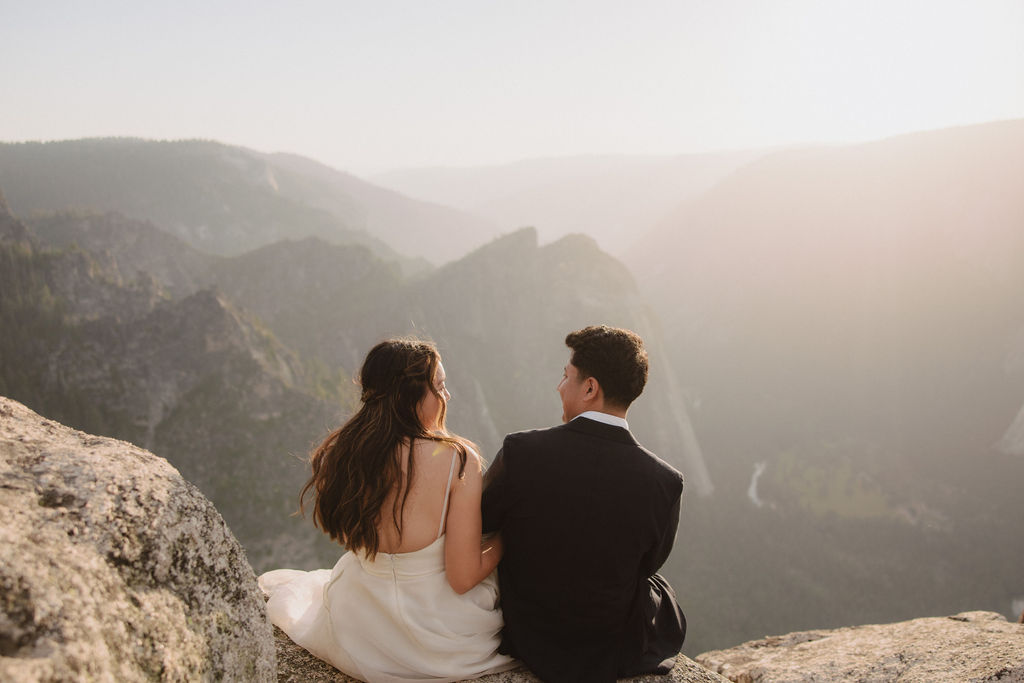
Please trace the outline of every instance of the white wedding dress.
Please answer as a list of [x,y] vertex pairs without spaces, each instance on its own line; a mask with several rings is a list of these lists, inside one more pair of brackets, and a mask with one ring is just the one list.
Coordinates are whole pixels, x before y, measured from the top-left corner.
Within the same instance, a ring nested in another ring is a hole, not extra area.
[[495,573],[461,596],[449,586],[445,572],[445,539],[443,532],[456,459],[453,455],[437,539],[422,549],[405,553],[378,553],[372,562],[359,552],[346,552],[331,570],[323,569],[310,572],[285,569],[271,571],[259,576],[259,585],[270,596],[267,605],[269,619],[296,643],[350,676],[372,683],[457,681],[516,667],[518,662],[497,652],[503,620],[498,604],[498,581]]

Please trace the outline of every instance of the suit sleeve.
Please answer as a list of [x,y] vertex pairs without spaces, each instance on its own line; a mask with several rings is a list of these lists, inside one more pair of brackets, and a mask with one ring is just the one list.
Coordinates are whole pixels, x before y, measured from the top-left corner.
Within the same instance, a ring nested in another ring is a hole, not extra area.
[[681,506],[681,483],[680,489],[670,510],[663,530],[657,545],[649,556],[650,565],[646,574],[651,575],[658,571],[667,559],[673,547],[677,532]]
[[504,452],[504,447],[499,451],[491,465],[485,473],[481,503],[482,521],[482,532],[489,533],[499,531],[503,526],[509,503],[508,484]]

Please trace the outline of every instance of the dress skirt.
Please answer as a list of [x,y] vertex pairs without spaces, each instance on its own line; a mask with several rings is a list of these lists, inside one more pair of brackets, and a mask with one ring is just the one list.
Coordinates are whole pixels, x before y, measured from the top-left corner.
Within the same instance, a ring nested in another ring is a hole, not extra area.
[[378,553],[372,563],[359,553],[345,553],[331,570],[323,569],[310,572],[284,569],[267,572],[259,577],[260,587],[270,596],[267,605],[269,619],[299,645],[349,675],[370,683],[391,683],[421,681],[456,681],[517,667],[519,662],[497,652],[503,623],[499,604],[496,572],[461,596],[449,586],[444,569],[444,535],[426,547],[410,553]]

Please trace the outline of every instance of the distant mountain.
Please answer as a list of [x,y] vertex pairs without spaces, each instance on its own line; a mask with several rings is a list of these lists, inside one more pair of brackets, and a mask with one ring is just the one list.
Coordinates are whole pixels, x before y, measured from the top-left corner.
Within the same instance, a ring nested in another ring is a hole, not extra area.
[[147,220],[197,248],[213,254],[233,255],[280,240],[317,236],[334,244],[363,244],[387,260],[400,260],[409,272],[421,271],[428,263],[439,264],[487,240],[495,232],[484,224],[455,211],[407,199],[301,157],[265,154],[209,141],[158,141],[118,138],[38,143],[0,143],[0,183],[15,214],[28,217],[39,211],[88,210],[96,212],[116,211],[137,220]]
[[554,424],[561,415],[554,386],[565,362],[564,337],[570,330],[597,322],[627,326],[644,333],[659,365],[650,386],[635,410],[639,436],[647,438],[647,444],[687,471],[693,494],[708,494],[714,489],[696,438],[687,422],[685,402],[674,383],[649,310],[640,298],[631,274],[617,261],[599,250],[591,239],[577,236],[539,247],[535,230],[525,229],[493,241],[461,259],[422,276],[403,279],[395,268],[354,247],[328,246],[316,240],[281,243],[223,261],[214,268],[211,277],[221,291],[257,315],[286,343],[328,367],[342,367],[354,374],[369,346],[385,336],[426,335],[440,344],[454,397],[449,413],[453,427],[479,443],[489,455],[495,453],[505,432]]
[[[403,277],[399,263],[381,260],[369,249],[361,245],[335,245],[314,237],[297,240],[283,240],[230,258],[203,253],[146,221],[138,221],[113,212],[101,214],[84,211],[67,211],[40,215],[28,222],[32,237],[39,243],[57,249],[73,248],[87,253],[91,262],[101,264],[106,278],[122,283],[145,279],[165,298],[179,299],[210,287],[264,322],[289,347],[333,366],[355,367],[364,351],[347,331],[355,318],[373,314],[381,297],[402,287]],[[364,344],[371,340],[355,335]]]
[[498,235],[498,226],[469,213],[435,203],[415,200],[301,156],[277,153],[264,156],[274,168],[280,193],[304,204],[326,210],[392,246],[403,255],[418,257],[432,264],[441,264],[460,257]]
[[159,229],[150,222],[130,219],[116,212],[62,211],[37,216],[29,221],[33,233],[42,242],[52,247],[61,248],[76,246],[104,262],[108,269],[119,273],[120,277],[129,281],[139,277],[152,277],[172,296],[177,298],[194,292],[209,280],[208,271],[222,258],[199,251],[174,236]]
[[[234,257],[205,255],[152,225],[111,213],[66,212],[39,217],[30,223],[38,249],[8,271],[17,277],[4,289],[34,315],[51,315],[49,332],[11,323],[20,332],[5,339],[14,350],[0,376],[0,389],[77,427],[129,439],[166,456],[220,505],[229,521],[243,519],[226,475],[218,473],[219,452],[240,453],[270,423],[282,432],[249,452],[250,467],[263,472],[288,454],[304,430],[300,453],[331,423],[331,406],[341,406],[354,389],[350,382],[368,348],[383,337],[413,334],[436,339],[445,357],[454,400],[450,414],[453,428],[479,443],[488,458],[496,452],[505,432],[557,423],[561,412],[553,389],[566,358],[564,335],[576,327],[602,321],[636,328],[646,335],[659,370],[635,411],[634,426],[645,443],[688,472],[690,495],[710,494],[712,487],[698,443],[686,420],[685,403],[672,381],[650,317],[627,270],[587,238],[574,237],[541,247],[531,229],[505,236],[436,271],[411,278],[364,247],[331,245],[317,238],[274,243]],[[244,521],[240,538],[263,549],[254,561],[270,566],[276,556],[255,521]],[[289,481],[293,488],[272,510],[292,501],[299,485],[294,472],[263,494],[280,496]],[[285,427],[275,420],[304,406],[305,417]]]
[[123,267],[103,253],[98,258],[78,247],[57,250],[36,244],[0,240],[0,392],[79,428],[132,441],[163,455],[214,500],[255,564],[277,562],[286,555],[298,564],[317,564],[317,553],[335,552],[310,526],[290,517],[307,470],[300,458],[310,442],[337,420],[349,385],[336,373],[333,382],[325,382],[256,322],[211,290],[201,290],[172,301],[156,279],[139,273],[126,280]]
[[0,192],[0,242],[19,243],[23,242],[27,244],[30,239],[28,231],[23,224],[12,215],[1,190]]
[[[997,568],[983,582],[975,578],[979,548],[1000,567],[1021,566],[1024,550],[1008,524],[1024,516],[1024,504],[1014,488],[1024,477],[1024,460],[1015,455],[1019,434],[1010,428],[1024,401],[1024,364],[1020,363],[1024,302],[1024,120],[900,136],[868,144],[782,151],[740,168],[707,193],[684,204],[630,252],[627,261],[664,325],[664,340],[693,408],[691,413],[720,496],[698,511],[697,535],[714,556],[707,565],[682,555],[677,569],[743,597],[742,612],[756,623],[771,614],[783,630],[912,617],[914,607],[940,613],[976,601],[1006,614],[1021,590]],[[755,558],[765,579],[726,567]],[[803,595],[815,608],[772,599],[777,595]],[[743,637],[757,637],[753,625]]]
[[208,274],[209,281],[227,296],[259,317],[281,340],[307,357],[332,368],[343,367],[354,373],[371,345],[377,341],[373,336],[380,327],[377,321],[403,308],[401,298],[391,301],[404,284],[401,270],[395,263],[382,261],[365,247],[328,244],[316,237],[302,240],[280,242],[219,262]]
[[631,274],[620,262],[600,250],[591,238],[576,235],[541,247],[534,229],[523,229],[490,243],[462,259],[408,283],[396,296],[387,328],[392,332],[426,334],[437,341],[444,355],[448,384],[453,395],[449,413],[453,427],[481,444],[489,456],[496,451],[505,432],[557,424],[561,410],[555,388],[569,354],[563,339],[568,332],[590,324],[603,323],[631,328],[642,334],[650,347],[653,367],[651,382],[630,413],[631,424],[640,441],[686,472],[692,496],[708,495],[714,490],[701,448],[689,425],[685,398],[679,393],[651,311],[640,297]]
[[421,168],[397,170],[373,176],[373,181],[409,196],[453,206],[488,219],[505,230],[526,226],[534,226],[545,242],[573,233],[586,233],[612,254],[623,251],[682,201],[701,194],[730,172],[760,156],[762,152],[743,151],[706,154],[663,156],[600,155],[528,160],[504,165],[460,168]]
[[678,359],[702,358],[687,378],[705,399],[734,409],[737,401],[773,406],[756,412],[770,421],[814,418],[831,429],[868,430],[889,435],[927,433],[945,446],[973,444],[983,448],[999,439],[1024,399],[1019,375],[1005,371],[1008,350],[1024,321],[1024,120],[904,136],[869,144],[776,153],[738,171],[701,198],[685,204],[630,253],[629,261],[662,316]]

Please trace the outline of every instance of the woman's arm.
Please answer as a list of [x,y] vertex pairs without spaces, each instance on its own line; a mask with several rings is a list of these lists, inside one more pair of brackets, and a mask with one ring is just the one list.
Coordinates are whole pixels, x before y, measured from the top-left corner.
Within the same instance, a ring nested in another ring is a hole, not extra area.
[[470,449],[463,477],[453,482],[446,525],[445,564],[447,579],[453,590],[460,594],[465,593],[489,575],[499,563],[503,550],[500,535],[481,541],[481,502],[483,463],[479,455]]

